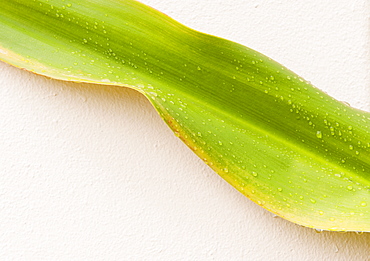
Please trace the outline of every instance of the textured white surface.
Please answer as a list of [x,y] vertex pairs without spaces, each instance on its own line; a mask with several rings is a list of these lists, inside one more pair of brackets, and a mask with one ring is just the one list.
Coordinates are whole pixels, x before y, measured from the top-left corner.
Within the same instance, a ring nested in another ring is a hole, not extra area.
[[[184,145],[173,135],[146,100],[133,90],[53,81],[0,63],[0,240],[0,260],[370,260],[370,234],[316,232],[274,217],[238,193],[208,168]],[[370,3],[366,0],[307,1],[239,0],[142,0],[150,5],[195,29],[236,41],[253,48],[275,59],[340,100],[344,100],[359,108],[370,110]]]

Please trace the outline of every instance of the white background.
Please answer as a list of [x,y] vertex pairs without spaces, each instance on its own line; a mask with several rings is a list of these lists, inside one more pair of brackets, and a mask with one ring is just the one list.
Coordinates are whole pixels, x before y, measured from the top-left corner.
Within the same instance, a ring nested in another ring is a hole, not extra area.
[[[60,82],[44,78],[0,63],[0,260],[311,260],[370,260],[370,234],[324,232],[318,233],[278,218],[251,202],[232,188],[205,165],[170,131],[143,96],[129,89]],[[233,40],[253,48],[275,59],[331,95],[358,108],[370,111],[370,3],[366,0],[306,1],[288,0],[284,1],[262,0],[142,0],[194,29]]]

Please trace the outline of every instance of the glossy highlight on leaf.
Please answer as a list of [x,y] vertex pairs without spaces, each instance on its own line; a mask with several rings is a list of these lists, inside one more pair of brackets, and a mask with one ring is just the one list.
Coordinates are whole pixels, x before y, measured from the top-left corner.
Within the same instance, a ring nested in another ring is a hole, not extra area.
[[13,65],[46,76],[62,80],[122,86],[133,88],[146,96],[167,124],[202,160],[239,191],[259,205],[288,220],[304,226],[333,231],[370,231],[370,114],[353,108],[332,98],[278,63],[259,53],[239,44],[195,31],[184,26],[158,11],[132,0],[6,0],[0,10],[0,59]]

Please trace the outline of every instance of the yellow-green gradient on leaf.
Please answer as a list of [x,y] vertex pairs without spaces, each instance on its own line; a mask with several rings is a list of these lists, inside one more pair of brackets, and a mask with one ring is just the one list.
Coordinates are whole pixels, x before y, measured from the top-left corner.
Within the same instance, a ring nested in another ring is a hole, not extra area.
[[201,159],[238,190],[256,203],[286,219],[304,226],[333,231],[370,231],[370,114],[350,107],[333,99],[278,63],[255,51],[233,42],[197,32],[182,25],[163,14],[136,1],[128,0],[8,0],[3,2],[0,11],[0,59],[13,65],[46,76],[62,80],[126,86],[137,90],[147,97],[167,124]]

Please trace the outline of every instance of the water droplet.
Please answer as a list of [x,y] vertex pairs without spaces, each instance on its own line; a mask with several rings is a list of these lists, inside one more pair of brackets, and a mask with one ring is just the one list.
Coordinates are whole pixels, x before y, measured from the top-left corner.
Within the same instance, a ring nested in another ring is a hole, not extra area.
[[353,187],[349,185],[350,186],[347,186],[348,191],[349,190],[353,190]]
[[252,175],[255,177],[259,176],[258,175],[258,173],[254,172],[252,172]]
[[316,137],[320,139],[322,139],[323,136],[321,131],[317,131],[316,133]]
[[278,188],[278,191],[281,192],[284,190],[282,188]]
[[365,202],[361,202],[361,204],[359,204],[363,207],[366,207],[367,205],[367,203]]
[[319,229],[315,228],[315,232],[318,233],[322,233],[323,231],[323,229]]

